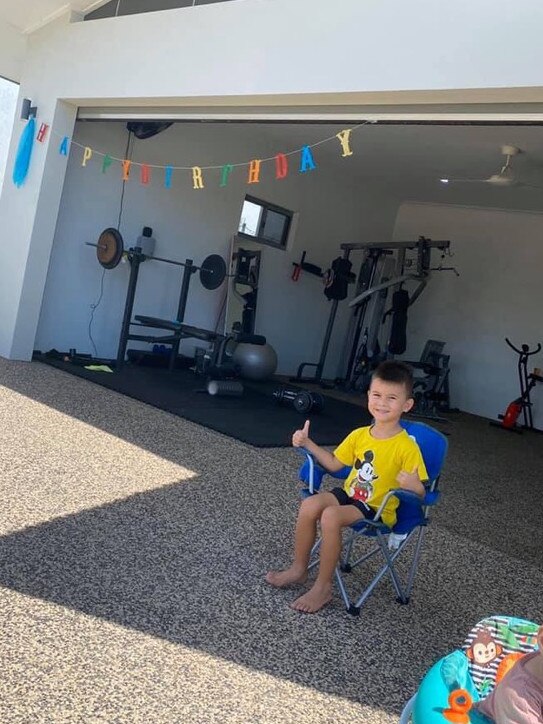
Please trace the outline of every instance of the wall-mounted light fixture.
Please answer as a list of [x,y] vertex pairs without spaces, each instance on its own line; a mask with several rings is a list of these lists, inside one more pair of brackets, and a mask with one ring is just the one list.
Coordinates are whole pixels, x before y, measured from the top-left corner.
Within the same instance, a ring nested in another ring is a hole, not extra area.
[[31,99],[24,98],[22,103],[21,112],[21,119],[27,120],[31,117],[36,117],[37,113],[37,107],[32,105]]

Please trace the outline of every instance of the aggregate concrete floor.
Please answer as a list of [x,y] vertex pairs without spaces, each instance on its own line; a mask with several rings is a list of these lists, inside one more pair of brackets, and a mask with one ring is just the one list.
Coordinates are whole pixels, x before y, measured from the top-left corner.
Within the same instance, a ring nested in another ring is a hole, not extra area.
[[[257,449],[41,364],[0,361],[1,458],[0,579],[0,722],[65,723],[285,723],[383,724],[397,721],[401,709],[432,662],[460,644],[472,623],[493,612],[543,621],[541,594],[543,587],[543,447],[541,435],[510,435],[473,416],[458,415],[451,428],[449,459],[442,480],[443,499],[430,526],[412,601],[406,608],[396,605],[389,582],[380,585],[358,619],[346,615],[339,598],[316,616],[305,616],[288,609],[294,592],[272,590],[262,580],[267,567],[287,563],[297,504],[295,477],[299,457],[289,449]],[[360,585],[364,574],[356,572],[352,580]]]

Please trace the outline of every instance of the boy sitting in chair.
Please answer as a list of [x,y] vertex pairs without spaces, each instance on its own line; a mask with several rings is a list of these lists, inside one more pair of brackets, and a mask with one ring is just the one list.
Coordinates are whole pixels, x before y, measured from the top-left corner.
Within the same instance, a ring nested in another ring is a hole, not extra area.
[[[417,444],[400,425],[400,417],[412,408],[414,402],[412,396],[413,377],[410,368],[402,362],[386,361],[375,370],[368,393],[368,409],[374,420],[372,425],[356,429],[331,453],[314,443],[309,436],[309,421],[293,435],[292,446],[305,448],[323,468],[334,473],[346,466],[353,467],[343,487],[311,496],[302,502],[296,525],[293,563],[285,570],[267,572],[266,579],[272,586],[283,587],[305,583],[310,554],[316,538],[318,520],[320,524],[322,540],[319,553],[319,573],[311,589],[294,601],[290,606],[299,612],[314,613],[331,601],[334,572],[339,560],[342,544],[342,529],[365,519],[373,520],[387,492],[399,486],[423,497],[425,491],[422,482],[428,478],[421,452]],[[393,495],[383,509],[380,520],[390,528],[395,524],[398,501]]]

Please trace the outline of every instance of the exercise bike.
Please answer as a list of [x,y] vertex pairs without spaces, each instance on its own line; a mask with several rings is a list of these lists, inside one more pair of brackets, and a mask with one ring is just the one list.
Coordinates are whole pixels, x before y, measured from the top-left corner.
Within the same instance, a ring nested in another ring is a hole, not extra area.
[[[538,369],[529,374],[527,368],[528,358],[540,352],[542,347],[539,342],[536,348],[531,351],[528,344],[522,344],[519,350],[508,338],[504,338],[506,342],[511,349],[519,355],[517,364],[521,395],[510,403],[503,414],[498,415],[500,422],[493,422],[492,424],[507,430],[521,433],[523,429],[528,430],[535,430],[533,422],[532,405],[530,395],[531,391],[538,382],[543,382],[543,377]],[[522,413],[523,417],[523,425],[519,425],[518,420]]]

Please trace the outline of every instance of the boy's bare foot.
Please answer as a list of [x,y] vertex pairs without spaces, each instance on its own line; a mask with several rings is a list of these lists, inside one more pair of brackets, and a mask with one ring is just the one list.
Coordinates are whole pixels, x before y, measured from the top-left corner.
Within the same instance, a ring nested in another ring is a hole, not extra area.
[[308,574],[306,569],[301,570],[297,568],[291,567],[287,569],[279,571],[270,571],[266,574],[265,578],[268,583],[276,587],[286,587],[305,583]]
[[314,585],[309,591],[298,598],[291,604],[291,608],[298,611],[306,613],[315,613],[327,604],[329,603],[332,597],[332,588],[330,584],[323,587]]

